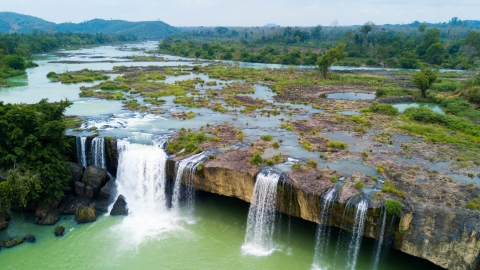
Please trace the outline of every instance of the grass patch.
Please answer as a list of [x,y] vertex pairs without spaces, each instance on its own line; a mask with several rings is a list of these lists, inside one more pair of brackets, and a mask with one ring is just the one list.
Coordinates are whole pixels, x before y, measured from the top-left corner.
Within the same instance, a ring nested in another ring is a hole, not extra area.
[[201,150],[197,147],[203,142],[208,140],[209,139],[205,133],[201,132],[197,133],[193,132],[186,132],[178,137],[174,142],[170,142],[167,147],[167,149],[168,153],[173,154],[178,152],[183,149],[184,149],[184,154],[195,152],[199,150]]
[[402,216],[401,215],[403,209],[403,205],[400,201],[392,199],[387,199],[385,202],[385,207],[388,213],[393,214],[398,216]]

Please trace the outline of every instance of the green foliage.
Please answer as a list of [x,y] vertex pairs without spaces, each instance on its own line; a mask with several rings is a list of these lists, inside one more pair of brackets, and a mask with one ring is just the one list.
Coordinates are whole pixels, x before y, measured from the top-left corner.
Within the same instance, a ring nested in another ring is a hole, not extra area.
[[385,193],[390,193],[395,194],[401,198],[406,199],[406,196],[404,192],[395,188],[391,181],[387,179],[382,186],[381,191]]
[[310,168],[316,169],[318,165],[318,162],[314,159],[309,159],[311,160],[307,160],[306,164],[308,165],[306,166],[312,167]]
[[[132,88],[130,86],[123,83],[116,82],[110,81],[106,81],[101,83],[100,82],[99,86],[101,90],[117,90],[128,91]],[[48,78],[48,75],[47,76]]]
[[187,132],[177,137],[175,140],[170,142],[167,147],[167,151],[171,154],[177,153],[178,152],[183,149],[184,149],[183,155],[184,154],[186,154],[194,152],[198,150],[198,146],[203,142],[208,140],[208,138],[206,134],[202,132],[198,133],[192,132]]
[[345,46],[343,43],[338,43],[337,46],[331,49],[327,52],[321,56],[317,63],[319,67],[323,77],[325,80],[328,76],[328,70],[331,65],[337,61],[338,61],[346,57],[348,55],[343,50]]
[[55,72],[52,71],[50,72],[46,75],[47,78],[56,79],[58,78],[58,74]]
[[435,82],[437,78],[437,72],[430,69],[424,69],[420,72],[414,73],[413,78],[413,83],[417,89],[418,88],[421,92],[423,98],[426,98],[426,92],[432,85]]
[[261,158],[261,153],[258,151],[254,151],[253,156],[249,159],[249,163],[253,165],[258,165],[262,163],[263,161],[262,156]]
[[[28,196],[20,196],[21,204],[27,201],[33,203],[41,201],[48,202],[60,198],[67,187],[67,182],[70,176],[69,168],[65,154],[69,146],[65,135],[66,125],[64,118],[65,109],[72,104],[66,100],[55,104],[50,104],[44,99],[37,104],[29,105],[16,105],[0,103],[0,138],[4,138],[0,142],[0,170],[10,171],[7,182],[16,183],[25,183],[28,187]],[[37,175],[40,182],[36,181]],[[14,193],[15,184],[12,187]]]
[[262,140],[267,141],[272,141],[273,140],[273,136],[271,135],[262,135],[261,138]]
[[197,167],[197,171],[203,171],[204,165],[204,163],[202,162],[200,162]]
[[87,69],[84,69],[80,71],[61,73],[63,74],[58,74],[58,80],[63,83],[66,84],[74,83],[87,82],[93,82],[99,80],[106,80],[110,77],[106,75],[105,75],[100,71],[95,71]]
[[362,181],[359,181],[355,182],[355,185],[357,189],[362,190],[364,187],[364,183]]
[[336,175],[332,176],[331,177],[331,182],[333,183],[337,183],[338,181],[338,176],[334,176]]
[[386,209],[389,214],[398,215],[396,216],[401,216],[403,208],[403,204],[397,200],[391,199],[387,199],[384,204]]
[[379,103],[381,104],[374,104],[369,107],[366,111],[370,112],[377,113],[394,116],[397,116],[399,113],[398,109],[389,104]]
[[274,147],[272,148],[278,149],[280,146],[279,142],[274,142],[272,146]]
[[347,149],[348,147],[348,143],[343,142],[339,141],[331,141],[327,142],[326,146],[328,147],[340,149]]

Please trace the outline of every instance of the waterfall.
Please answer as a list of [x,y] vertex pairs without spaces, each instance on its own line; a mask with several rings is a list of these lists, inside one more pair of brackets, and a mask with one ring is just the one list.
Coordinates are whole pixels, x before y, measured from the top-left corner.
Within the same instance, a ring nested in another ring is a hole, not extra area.
[[195,170],[196,170],[201,161],[203,161],[206,157],[205,153],[201,153],[186,158],[180,161],[176,161],[175,168],[176,176],[174,186],[172,200],[172,209],[178,209],[180,205],[180,201],[182,196],[181,191],[181,185],[183,176],[186,172],[187,176],[186,187],[186,196],[188,205],[191,206],[193,205],[194,197],[194,191],[193,184]]
[[165,167],[167,159],[167,155],[163,147],[167,140],[162,140],[152,145],[134,144],[122,139],[117,145],[119,153],[118,168],[117,172],[118,194],[124,195],[126,199],[129,215],[119,224],[118,228],[123,231],[122,235],[130,241],[132,237],[134,242],[140,243],[146,239],[155,237],[178,227],[176,223],[179,217],[174,213],[168,209],[166,190],[166,178]]
[[338,195],[338,186],[333,186],[324,193],[321,197],[321,209],[317,231],[316,237],[316,241],[314,259],[314,268],[319,268],[319,264],[321,263],[321,259],[325,256],[325,250],[328,246],[329,241],[330,237],[331,227],[329,226],[331,215],[333,208],[333,202],[337,199]]
[[[364,228],[366,216],[369,204],[369,200],[367,197],[361,196],[360,200],[356,203],[355,208],[355,215],[349,247],[348,252],[348,265],[350,269],[354,270],[357,262],[358,254],[360,248],[363,235]],[[348,203],[347,202],[347,207],[354,200],[350,199]]]
[[92,140],[91,145],[90,151],[91,159],[91,165],[99,166],[100,167],[104,169],[106,169],[105,155],[105,147],[104,138],[102,137],[96,137]]
[[151,213],[167,211],[167,201],[165,191],[166,184],[165,167],[167,156],[165,152],[161,147],[164,142],[159,145],[152,145],[133,144],[126,141],[118,141],[119,156],[117,176],[117,180],[119,185],[119,193],[125,196],[129,208],[134,216],[139,213]]
[[249,209],[245,239],[242,249],[245,254],[260,256],[266,256],[270,254],[274,251],[273,242],[273,234],[275,222],[276,203],[277,195],[277,186],[280,176],[279,174],[272,172],[260,172],[257,176],[251,200],[251,204]]
[[87,166],[87,156],[86,141],[87,137],[78,137],[77,135],[76,139],[76,143],[77,157],[78,162],[86,168]]
[[383,213],[382,217],[382,221],[380,233],[378,241],[376,243],[376,250],[373,267],[372,269],[375,270],[378,268],[378,264],[379,262],[380,256],[382,249],[384,236],[386,224],[386,220],[387,212],[385,208],[386,207],[382,207],[382,211]]

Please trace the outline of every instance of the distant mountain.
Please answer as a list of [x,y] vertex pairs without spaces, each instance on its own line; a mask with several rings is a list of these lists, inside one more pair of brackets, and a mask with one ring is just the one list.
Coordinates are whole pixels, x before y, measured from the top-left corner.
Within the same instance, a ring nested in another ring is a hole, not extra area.
[[163,38],[169,35],[179,33],[180,30],[161,21],[154,21],[132,22],[120,20],[111,20],[95,19],[80,23],[65,23],[57,24],[40,19],[36,17],[10,12],[0,12],[0,33],[12,33],[16,32],[23,33],[31,33],[35,29],[47,32],[65,32],[88,33],[122,34],[125,35],[134,35],[141,39],[158,38]]
[[16,32],[21,33],[31,33],[35,29],[43,31],[51,31],[55,28],[55,23],[46,21],[42,19],[36,17],[10,12],[0,12],[0,33],[12,33]]

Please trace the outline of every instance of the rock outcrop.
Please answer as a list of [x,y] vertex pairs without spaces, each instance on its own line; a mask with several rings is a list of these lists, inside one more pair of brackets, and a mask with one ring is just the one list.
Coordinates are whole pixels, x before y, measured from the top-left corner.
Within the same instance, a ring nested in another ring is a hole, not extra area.
[[101,167],[95,166],[89,166],[85,171],[83,175],[82,182],[86,184],[85,192],[87,192],[87,190],[88,186],[92,187],[94,192],[94,196],[97,196],[100,190],[105,184],[107,181],[107,172],[103,169]]
[[120,215],[127,216],[128,214],[128,209],[126,201],[124,196],[123,195],[119,195],[111,210],[110,215],[116,216],[114,215]]
[[35,215],[36,216],[35,223],[41,225],[52,225],[59,221],[60,217],[60,214],[58,209],[59,201],[54,201],[53,203],[47,204],[39,205],[36,210]]
[[96,220],[96,214],[94,209],[88,206],[82,206],[77,209],[75,213],[75,219],[78,224],[92,222]]

